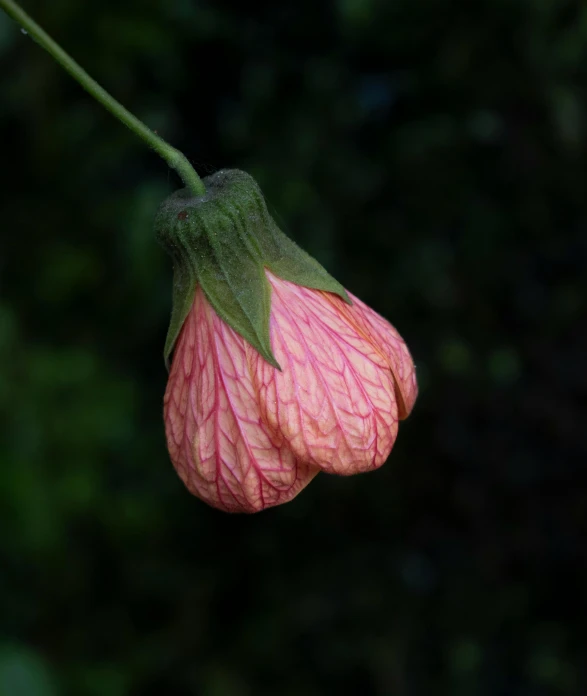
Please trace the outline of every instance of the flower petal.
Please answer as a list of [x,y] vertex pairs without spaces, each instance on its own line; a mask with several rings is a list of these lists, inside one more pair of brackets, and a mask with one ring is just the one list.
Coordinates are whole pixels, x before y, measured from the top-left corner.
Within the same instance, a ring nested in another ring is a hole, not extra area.
[[164,403],[164,412],[169,452],[178,473],[190,491],[211,505],[229,512],[253,512],[291,500],[317,473],[318,469],[296,459],[284,439],[264,423],[260,416],[258,400],[250,375],[247,350],[259,355],[245,340],[219,318],[209,304],[202,291],[197,288],[193,307],[184,324],[176,348]]
[[348,475],[379,467],[387,458],[397,435],[398,417],[393,381],[387,360],[339,309],[346,304],[334,295],[298,286],[278,278],[267,272],[272,288],[271,336],[273,352],[283,371],[276,371],[254,352],[250,352],[253,378],[260,397],[263,419],[278,433],[283,435],[297,458],[315,465],[328,472]]
[[[381,351],[387,360],[394,379],[400,420],[406,419],[412,410],[418,394],[415,366],[406,344],[395,328],[381,316],[355,296],[349,293],[354,305],[344,304],[340,310],[352,322],[356,324],[361,333]],[[329,295],[329,301],[338,306],[337,299]]]

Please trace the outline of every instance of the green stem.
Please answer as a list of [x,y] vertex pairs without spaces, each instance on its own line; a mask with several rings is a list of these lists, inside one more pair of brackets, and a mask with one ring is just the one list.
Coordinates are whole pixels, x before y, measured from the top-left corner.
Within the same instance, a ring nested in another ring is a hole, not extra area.
[[205,194],[205,186],[183,153],[173,147],[157,135],[109,94],[92,78],[30,17],[12,0],[0,0],[0,8],[21,25],[28,34],[43,48],[85,89],[99,102],[118,119],[149,145],[167,162],[169,166],[177,171],[186,186],[191,189],[194,195],[199,196]]

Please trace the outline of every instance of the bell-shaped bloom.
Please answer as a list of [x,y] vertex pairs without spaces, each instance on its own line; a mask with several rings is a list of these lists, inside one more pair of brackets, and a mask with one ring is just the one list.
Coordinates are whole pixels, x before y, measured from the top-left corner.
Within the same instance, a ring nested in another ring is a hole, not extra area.
[[375,469],[387,459],[397,436],[398,422],[411,412],[417,393],[414,365],[404,341],[389,323],[351,295],[315,260],[288,238],[272,219],[259,186],[250,175],[238,170],[221,170],[203,180],[205,193],[197,195],[186,189],[175,192],[162,203],[155,220],[156,236],[174,260],[173,309],[163,355],[167,364],[173,352],[173,360],[164,402],[164,416],[169,453],[178,473],[190,491],[211,505],[230,512],[253,512],[291,500],[320,471],[346,476]]
[[178,335],[164,403],[164,415],[169,453],[178,473],[189,490],[210,505],[228,512],[254,512],[292,500],[320,472],[348,475],[375,470],[386,461],[397,437],[399,421],[408,416],[418,393],[414,366],[408,349],[395,328],[354,296],[350,305],[334,293],[310,289],[282,279],[265,270],[271,291],[269,329],[272,350],[280,369],[269,363],[259,352],[216,313],[200,286]]

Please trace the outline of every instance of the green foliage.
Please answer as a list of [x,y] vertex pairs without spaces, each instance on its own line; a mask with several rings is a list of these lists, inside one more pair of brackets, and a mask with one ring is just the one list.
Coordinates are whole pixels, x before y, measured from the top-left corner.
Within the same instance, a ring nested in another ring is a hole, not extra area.
[[52,696],[57,693],[54,688],[46,666],[43,662],[35,653],[20,646],[0,645],[0,693],[16,696]]
[[422,394],[385,467],[376,473],[345,480],[321,476],[292,503],[253,517],[230,517],[208,509],[185,492],[167,458],[161,416],[166,374],[159,358],[171,307],[171,269],[151,226],[160,203],[181,184],[159,159],[95,104],[0,13],[0,535],[0,694],[227,696],[348,694],[468,696],[573,696],[586,692],[584,622],[580,613],[585,577],[585,458],[587,198],[585,194],[587,81],[587,10],[581,3],[528,0],[368,0],[262,2],[163,0],[22,0],[28,11],[122,102],[189,157],[202,177],[223,167],[247,170],[259,182],[274,220],[338,280],[394,323],[414,352]]

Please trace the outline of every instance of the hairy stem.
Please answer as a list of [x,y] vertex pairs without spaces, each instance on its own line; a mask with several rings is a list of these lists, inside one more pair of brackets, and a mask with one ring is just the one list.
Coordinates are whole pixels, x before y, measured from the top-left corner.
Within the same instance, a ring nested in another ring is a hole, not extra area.
[[156,134],[130,112],[107,92],[74,60],[13,0],[0,0],[0,7],[21,26],[28,35],[43,48],[92,96],[117,118],[157,152],[180,176],[185,184],[196,197],[205,193],[204,185],[184,154],[170,145]]

